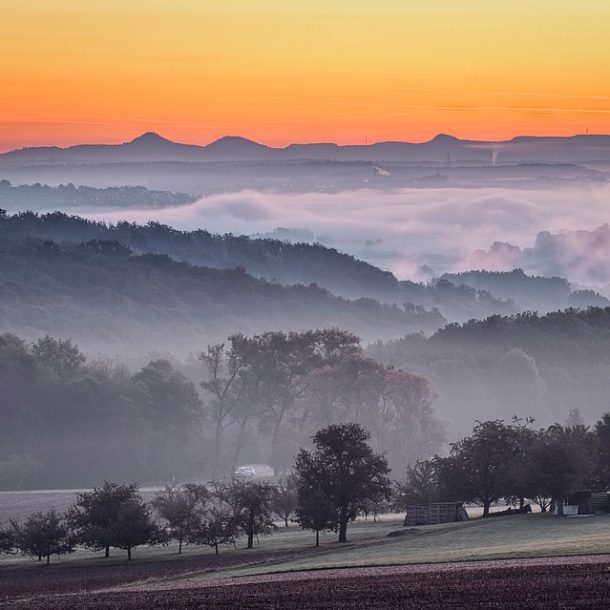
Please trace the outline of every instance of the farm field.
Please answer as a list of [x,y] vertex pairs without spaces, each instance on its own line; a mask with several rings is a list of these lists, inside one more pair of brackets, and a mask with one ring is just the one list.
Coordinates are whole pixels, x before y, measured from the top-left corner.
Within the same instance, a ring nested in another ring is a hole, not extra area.
[[[12,519],[21,519],[33,513],[54,510],[58,512],[64,512],[75,502],[79,493],[90,491],[90,489],[75,489],[71,490],[43,490],[21,491],[0,491],[0,522],[6,522]],[[140,493],[144,499],[150,500],[161,487],[154,488],[141,488]]]
[[[247,551],[240,540],[236,549],[223,548],[218,558],[211,550],[189,546],[179,558],[175,546],[138,548],[131,563],[126,563],[124,553],[115,549],[109,561],[87,551],[79,551],[46,567],[26,558],[0,557],[0,608],[72,609],[159,608],[287,607],[305,599],[311,608],[372,607],[374,596],[384,592],[375,608],[442,608],[449,598],[453,604],[477,608],[484,591],[499,591],[500,601],[496,607],[525,608],[546,599],[584,597],[582,606],[550,604],[554,607],[587,607],[610,595],[610,515],[585,518],[555,518],[548,515],[533,514],[414,528],[403,528],[397,518],[356,523],[348,529],[348,544],[338,545],[335,534],[324,534],[320,550],[313,547],[313,535],[294,526],[261,538],[255,549]],[[356,598],[366,605],[354,605]]]
[[272,580],[268,577],[252,577],[233,582],[211,582],[188,585],[166,582],[162,588],[147,586],[116,588],[105,591],[77,591],[65,595],[51,594],[45,589],[44,576],[39,590],[30,589],[28,596],[21,594],[0,604],[0,608],[36,608],[40,610],[67,610],[75,607],[81,610],[167,610],[181,608],[192,610],[235,608],[303,608],[319,610],[336,610],[361,608],[394,609],[495,608],[499,609],[560,608],[601,608],[606,606],[610,592],[609,555],[595,558],[574,558],[472,563],[337,570],[286,574]]

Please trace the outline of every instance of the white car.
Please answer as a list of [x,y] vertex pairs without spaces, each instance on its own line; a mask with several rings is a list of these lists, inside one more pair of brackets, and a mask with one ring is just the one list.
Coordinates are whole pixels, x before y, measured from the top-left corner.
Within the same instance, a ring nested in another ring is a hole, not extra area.
[[274,471],[272,467],[267,464],[246,464],[238,467],[235,471],[234,476],[244,478],[261,478],[266,479],[274,476]]
[[236,477],[250,478],[254,478],[256,475],[256,471],[254,467],[250,466],[241,466],[236,469],[234,473]]

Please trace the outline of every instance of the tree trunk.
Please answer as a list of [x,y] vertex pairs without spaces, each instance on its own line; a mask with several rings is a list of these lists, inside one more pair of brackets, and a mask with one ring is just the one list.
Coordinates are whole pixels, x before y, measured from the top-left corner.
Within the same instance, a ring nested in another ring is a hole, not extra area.
[[288,528],[289,526],[289,516],[287,513],[284,517],[285,527]]
[[339,542],[342,543],[347,542],[347,531],[348,519],[346,515],[341,515],[339,525]]
[[250,510],[248,517],[248,524],[247,535],[248,533],[247,549],[252,549],[253,545],[255,524],[255,515],[253,510]]
[[319,547],[319,530],[316,530],[316,545],[314,546]]
[[237,440],[235,444],[235,449],[233,455],[232,462],[232,466],[230,476],[233,476],[238,464],[238,461],[244,434],[245,427],[247,422],[245,421],[242,423],[244,424],[238,423],[239,429]]
[[131,561],[132,558],[131,547],[127,549],[128,555],[128,561]]
[[110,546],[106,546],[105,549],[105,558],[109,558],[110,554]]
[[557,512],[557,516],[564,516],[563,503],[563,498],[556,498],[554,501]]
[[278,461],[277,452],[277,443],[281,424],[281,420],[275,424],[271,441],[271,464],[273,468],[275,476],[279,476],[280,469]]
[[49,565],[50,563],[50,554],[47,554],[46,557],[46,564]]
[[483,512],[482,516],[484,517],[488,517],[490,512],[490,502],[488,501],[484,501],[483,508]]
[[42,561],[42,554],[40,551],[38,554],[38,561]]
[[219,546],[217,542],[215,545],[215,553],[218,557],[219,553]]
[[525,501],[524,497],[520,497],[519,502],[519,510],[522,511],[524,507],[524,503]]
[[215,430],[215,434],[213,446],[212,467],[212,478],[216,480],[218,473],[218,462],[222,429],[220,421],[216,421]]
[[179,547],[178,554],[181,554],[182,552],[183,541],[181,537],[179,540]]

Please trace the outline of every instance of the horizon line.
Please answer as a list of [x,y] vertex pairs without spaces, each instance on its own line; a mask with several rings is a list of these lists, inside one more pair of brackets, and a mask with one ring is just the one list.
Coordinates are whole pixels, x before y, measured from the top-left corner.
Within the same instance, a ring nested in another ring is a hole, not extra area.
[[56,144],[35,144],[4,150],[0,155],[40,148],[52,148],[60,150],[67,150],[80,146],[118,146],[131,144],[147,136],[152,136],[173,144],[205,148],[218,142],[230,139],[240,140],[271,149],[280,150],[295,146],[333,145],[340,148],[347,147],[368,147],[381,144],[399,144],[416,145],[429,144],[440,138],[445,138],[461,142],[471,142],[479,144],[505,144],[521,138],[542,139],[567,139],[579,137],[610,137],[610,133],[580,133],[576,132],[570,135],[536,135],[524,133],[507,139],[478,139],[464,138],[443,132],[439,132],[429,139],[416,141],[410,140],[378,140],[362,143],[344,143],[340,144],[331,140],[308,141],[294,141],[284,145],[276,146],[258,141],[244,136],[233,134],[227,134],[211,140],[204,144],[200,143],[179,141],[163,136],[157,131],[150,130],[139,133],[129,140],[109,142],[82,142],[63,146]]

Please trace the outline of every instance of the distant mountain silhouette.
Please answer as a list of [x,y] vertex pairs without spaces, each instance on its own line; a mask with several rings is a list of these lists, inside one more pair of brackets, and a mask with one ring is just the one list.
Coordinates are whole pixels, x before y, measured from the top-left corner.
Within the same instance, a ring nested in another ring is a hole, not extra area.
[[592,161],[610,161],[610,135],[579,135],[568,137],[519,136],[510,140],[497,142],[487,141],[463,140],[447,134],[439,134],[427,142],[417,143],[387,141],[366,145],[339,145],[332,143],[291,144],[283,148],[273,148],[239,136],[226,136],[204,146],[174,142],[153,132],[147,132],[126,143],[111,145],[82,144],[65,148],[53,147],[31,147],[13,151],[0,155],[0,165],[26,165],[33,164],[168,161],[242,161],[246,160],[269,161],[295,160],[385,161],[421,163],[490,165],[496,163],[584,163]]

